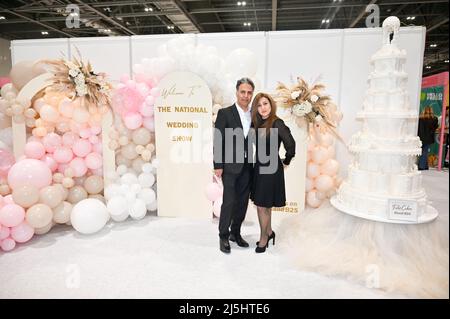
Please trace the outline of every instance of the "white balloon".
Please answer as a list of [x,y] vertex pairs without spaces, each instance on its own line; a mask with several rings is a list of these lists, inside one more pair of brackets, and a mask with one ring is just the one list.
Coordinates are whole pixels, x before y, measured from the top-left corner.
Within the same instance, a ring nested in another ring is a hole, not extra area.
[[149,188],[154,184],[155,180],[155,178],[153,174],[149,173],[143,173],[138,176],[139,183],[143,188]]
[[156,197],[155,191],[151,189],[147,188],[144,188],[138,193],[137,198],[142,200],[144,201],[146,205],[148,205],[154,201],[155,201]]
[[126,200],[123,196],[116,196],[109,200],[107,204],[107,209],[111,217],[114,221],[121,221],[125,220],[128,216],[128,206]]
[[149,211],[153,211],[157,210],[157,200],[154,200],[154,201],[146,205],[147,210]]
[[140,199],[136,199],[132,206],[130,207],[129,214],[133,219],[138,220],[143,218],[146,214],[147,210],[146,205],[144,201]]
[[153,171],[153,167],[151,163],[146,163],[142,165],[142,171],[145,173],[152,173]]
[[117,174],[122,175],[128,172],[126,171],[128,170],[126,166],[124,165],[119,165],[116,170]]
[[121,189],[120,185],[116,184],[111,184],[104,190],[104,194],[106,199],[109,200],[112,198],[121,194]]
[[105,205],[98,199],[89,198],[83,200],[79,202],[73,207],[70,218],[71,225],[80,233],[85,234],[92,234],[97,232],[105,226],[109,219],[109,214],[107,209]]
[[127,173],[123,175],[122,175],[120,179],[122,184],[130,185],[134,184],[139,183],[137,178],[135,174],[131,173]]

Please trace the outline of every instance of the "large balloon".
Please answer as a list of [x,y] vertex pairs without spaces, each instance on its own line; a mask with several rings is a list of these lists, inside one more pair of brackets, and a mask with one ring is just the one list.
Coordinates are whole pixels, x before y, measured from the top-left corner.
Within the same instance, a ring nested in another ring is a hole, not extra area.
[[92,234],[97,232],[105,226],[109,219],[109,214],[105,205],[98,199],[89,198],[81,201],[74,206],[72,210],[70,220],[73,227],[79,232],[83,234]]
[[44,162],[34,159],[23,159],[12,166],[8,174],[8,183],[11,188],[14,189],[18,187],[27,185],[34,186],[39,189],[50,185],[52,181],[52,173],[50,169]]
[[20,61],[12,66],[10,73],[10,77],[11,81],[15,88],[19,91],[31,80],[41,74],[45,73],[45,69],[34,61]]

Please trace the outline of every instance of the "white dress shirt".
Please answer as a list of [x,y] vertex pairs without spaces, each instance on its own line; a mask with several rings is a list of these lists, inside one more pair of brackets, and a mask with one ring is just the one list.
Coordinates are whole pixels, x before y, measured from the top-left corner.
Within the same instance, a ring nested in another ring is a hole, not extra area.
[[247,137],[249,131],[251,126],[251,108],[249,104],[248,111],[246,112],[237,104],[239,103],[235,103],[238,111],[243,128],[244,137]]

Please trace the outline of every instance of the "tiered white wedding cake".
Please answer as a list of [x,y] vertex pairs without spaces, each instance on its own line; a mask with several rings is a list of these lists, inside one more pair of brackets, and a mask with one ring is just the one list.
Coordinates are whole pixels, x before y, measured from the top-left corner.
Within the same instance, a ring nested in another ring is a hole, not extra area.
[[406,58],[406,52],[397,47],[397,41],[400,24],[398,17],[389,17],[383,23],[383,47],[373,55],[370,61],[372,71],[368,78],[369,88],[367,92],[362,111],[357,114],[357,118],[363,121],[362,131],[353,135],[349,144],[349,149],[353,156],[346,180],[342,182],[336,194],[331,200],[332,205],[344,212],[363,218],[379,221],[395,223],[418,223],[429,222],[437,217],[437,211],[428,204],[426,193],[422,187],[422,177],[415,164],[417,156],[421,154],[421,142],[417,134],[418,111],[410,107],[406,86],[408,77],[404,69]]

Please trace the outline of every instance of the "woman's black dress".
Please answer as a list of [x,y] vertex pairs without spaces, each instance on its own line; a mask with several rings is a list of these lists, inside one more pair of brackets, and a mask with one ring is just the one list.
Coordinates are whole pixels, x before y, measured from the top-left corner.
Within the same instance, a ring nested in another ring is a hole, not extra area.
[[[257,132],[256,145],[256,155],[252,188],[250,197],[254,204],[261,207],[284,207],[286,204],[285,185],[283,164],[288,165],[295,154],[295,141],[289,129],[281,119],[274,120],[273,127],[277,130],[271,130],[271,134],[276,134],[276,137],[272,137],[276,144],[270,153],[270,136],[268,135],[261,137],[261,132]],[[282,141],[286,152],[283,162],[279,156],[279,148]],[[275,164],[270,165],[269,156]],[[265,143],[265,150],[260,143]]]

